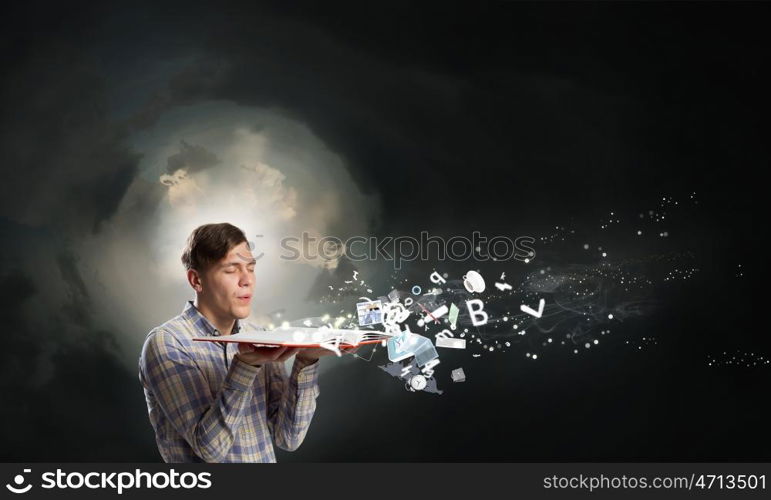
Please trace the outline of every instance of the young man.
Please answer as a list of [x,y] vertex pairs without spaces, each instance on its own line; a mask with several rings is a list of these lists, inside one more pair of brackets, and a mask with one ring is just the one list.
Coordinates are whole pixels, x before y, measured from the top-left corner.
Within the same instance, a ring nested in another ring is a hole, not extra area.
[[[325,349],[257,348],[248,344],[191,341],[194,336],[225,336],[258,326],[240,321],[250,315],[250,304],[255,284],[254,268],[255,262],[244,233],[233,225],[221,223],[199,226],[189,237],[181,260],[187,270],[187,280],[195,292],[195,301],[187,301],[182,314],[151,330],[145,341],[139,361],[139,377],[144,389],[149,415],[161,456],[167,462],[276,462],[273,444],[292,452],[302,444],[314,413],[318,394],[318,358],[333,353]],[[285,373],[283,361],[296,354],[290,376]]]

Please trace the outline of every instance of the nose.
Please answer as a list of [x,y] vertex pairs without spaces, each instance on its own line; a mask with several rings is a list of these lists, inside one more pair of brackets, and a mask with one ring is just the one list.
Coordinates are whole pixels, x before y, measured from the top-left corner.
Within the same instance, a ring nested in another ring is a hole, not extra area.
[[240,274],[239,286],[246,287],[253,285],[254,277],[251,272],[247,271],[245,271]]

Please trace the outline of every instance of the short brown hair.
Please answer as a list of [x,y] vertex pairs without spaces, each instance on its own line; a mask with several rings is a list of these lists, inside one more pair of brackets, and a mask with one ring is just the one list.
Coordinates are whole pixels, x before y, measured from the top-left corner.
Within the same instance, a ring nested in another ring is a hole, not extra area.
[[247,242],[247,238],[241,229],[228,223],[217,223],[215,224],[205,224],[194,229],[188,238],[181,260],[186,269],[192,269],[202,272],[226,256],[232,248],[243,242]]

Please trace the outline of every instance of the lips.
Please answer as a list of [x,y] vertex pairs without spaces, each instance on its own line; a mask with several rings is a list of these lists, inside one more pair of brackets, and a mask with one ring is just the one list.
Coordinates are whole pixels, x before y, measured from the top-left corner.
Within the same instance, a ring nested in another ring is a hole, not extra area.
[[245,295],[243,296],[236,297],[239,299],[244,300],[249,300],[251,297],[251,295]]

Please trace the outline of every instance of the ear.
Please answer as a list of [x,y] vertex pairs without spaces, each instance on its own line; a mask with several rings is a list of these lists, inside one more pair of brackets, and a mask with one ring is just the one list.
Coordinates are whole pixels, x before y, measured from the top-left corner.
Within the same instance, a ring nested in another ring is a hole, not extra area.
[[197,270],[192,269],[187,270],[187,278],[189,283],[194,290],[199,293],[203,291],[203,287],[201,277]]

